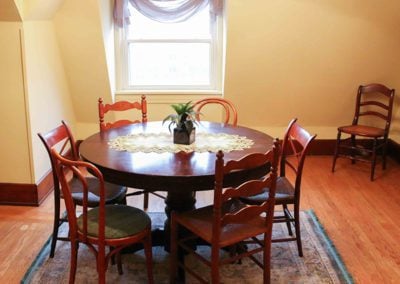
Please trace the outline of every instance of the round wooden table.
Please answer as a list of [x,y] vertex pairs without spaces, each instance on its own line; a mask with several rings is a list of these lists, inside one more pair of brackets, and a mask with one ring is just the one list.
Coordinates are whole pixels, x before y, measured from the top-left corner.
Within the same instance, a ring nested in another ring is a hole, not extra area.
[[[103,174],[106,181],[135,188],[151,191],[167,191],[166,210],[168,218],[171,210],[182,211],[193,209],[195,205],[195,191],[213,189],[216,153],[206,152],[151,153],[120,151],[110,148],[108,142],[117,137],[131,134],[164,132],[169,127],[159,122],[149,122],[142,124],[134,124],[97,133],[84,140],[80,146],[80,154],[83,159],[96,165]],[[234,159],[238,159],[250,153],[259,152],[265,153],[272,148],[273,138],[266,134],[250,128],[203,121],[195,127],[197,132],[218,133],[232,134],[246,137],[254,141],[253,145],[247,149],[228,152],[224,153],[225,162]],[[243,172],[237,172],[228,176],[224,181],[226,186],[240,183],[241,177],[250,175],[257,179],[266,173],[266,167],[262,167]],[[168,226],[168,219],[166,225]]]
[[[111,139],[121,136],[137,133],[154,133],[165,131],[168,127],[160,122],[148,122],[144,124],[134,124],[97,133],[84,140],[80,146],[81,157],[97,166],[103,174],[106,181],[131,187],[152,191],[168,191],[167,205],[179,210],[191,209],[194,204],[192,198],[187,198],[195,191],[212,189],[214,185],[214,175],[216,154],[208,152],[199,153],[195,152],[187,153],[183,152],[173,153],[151,153],[119,151],[110,148],[108,143]],[[224,153],[225,162],[234,159],[238,159],[250,153],[259,152],[266,152],[272,148],[273,138],[266,134],[250,128],[239,126],[234,126],[210,122],[203,122],[196,126],[197,132],[201,131],[209,133],[224,133],[244,136],[254,141],[253,145],[247,149]],[[234,184],[240,180],[240,173],[228,177],[227,184]],[[179,204],[170,204],[171,199],[177,200]]]

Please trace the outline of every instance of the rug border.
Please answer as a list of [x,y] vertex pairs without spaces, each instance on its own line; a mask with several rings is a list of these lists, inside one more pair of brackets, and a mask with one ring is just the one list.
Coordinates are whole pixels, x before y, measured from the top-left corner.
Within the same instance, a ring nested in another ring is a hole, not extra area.
[[[322,238],[324,242],[323,246],[326,247],[328,253],[336,265],[342,276],[344,281],[349,284],[355,283],[351,275],[347,269],[341,257],[332,241],[329,237],[324,227],[320,222],[313,209],[309,209],[303,211],[309,216],[316,231]],[[46,260],[46,256],[48,257],[50,250],[50,245],[52,238],[51,234],[47,241],[43,245],[35,259],[30,266],[27,271],[24,275],[20,283],[23,284],[28,284],[38,267]]]
[[347,269],[346,265],[345,265],[343,260],[332,241],[329,237],[325,229],[321,223],[320,222],[313,209],[308,209],[310,210],[304,210],[305,213],[307,213],[314,225],[316,230],[320,235],[324,241],[325,245],[324,246],[327,250],[329,255],[331,256],[344,279],[343,280],[347,283],[351,284],[355,283],[353,278]]
[[52,235],[50,235],[50,236],[44,244],[40,250],[34,261],[32,263],[25,274],[21,280],[20,284],[27,284],[31,280],[34,273],[37,269],[46,259],[46,255],[49,256],[52,237]]

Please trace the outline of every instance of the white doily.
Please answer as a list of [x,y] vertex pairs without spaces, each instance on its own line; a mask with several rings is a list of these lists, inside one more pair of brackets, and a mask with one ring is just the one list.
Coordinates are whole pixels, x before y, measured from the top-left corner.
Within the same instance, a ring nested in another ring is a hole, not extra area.
[[124,136],[120,136],[108,141],[109,147],[118,151],[138,152],[151,153],[149,152],[162,153],[168,152],[170,153],[174,153],[182,151],[187,152],[211,152],[215,153],[221,150],[224,152],[228,152],[236,150],[241,150],[249,148],[253,145],[253,141],[244,136],[234,135],[222,133],[215,134],[213,133],[202,133],[200,132],[196,134],[195,143],[188,145],[174,144],[172,134],[166,133],[150,133],[132,134]]

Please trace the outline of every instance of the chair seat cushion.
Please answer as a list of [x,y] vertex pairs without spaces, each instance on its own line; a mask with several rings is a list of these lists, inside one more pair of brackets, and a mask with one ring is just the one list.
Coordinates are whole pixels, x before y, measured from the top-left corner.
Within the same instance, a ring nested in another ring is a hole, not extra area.
[[[287,178],[285,177],[278,177],[277,181],[275,199],[275,204],[277,205],[286,204],[290,204],[294,203],[294,188]],[[268,188],[264,188],[262,193],[253,196],[243,197],[240,198],[244,203],[249,204],[260,204],[262,203],[268,198],[269,194],[269,190]]]
[[[146,228],[151,226],[151,219],[145,212],[137,208],[125,205],[105,205],[105,239],[116,239],[123,238],[135,235],[141,232]],[[97,207],[88,211],[88,235],[94,237],[98,237],[99,221],[99,208]],[[79,230],[82,231],[83,223],[82,214],[77,220]]]
[[385,135],[385,130],[380,128],[370,126],[360,125],[349,125],[347,126],[343,126],[338,128],[339,131],[349,134],[352,134],[360,136],[375,138],[376,137],[381,137]]
[[[125,197],[127,190],[128,189],[124,186],[117,185],[110,183],[105,182],[105,194],[106,204],[111,204],[122,203]],[[97,178],[91,177],[87,177],[87,181],[89,189],[88,200],[88,207],[94,207],[98,206],[99,202],[99,182]],[[82,183],[76,178],[72,178],[70,182],[70,186],[72,190],[72,196],[76,204],[81,205],[83,204],[83,195],[82,190],[83,192]]]

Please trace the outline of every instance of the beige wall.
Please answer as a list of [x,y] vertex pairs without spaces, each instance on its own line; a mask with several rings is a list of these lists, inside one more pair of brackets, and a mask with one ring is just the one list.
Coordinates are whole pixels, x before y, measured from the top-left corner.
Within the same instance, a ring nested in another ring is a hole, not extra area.
[[[383,83],[392,88],[400,89],[400,57],[397,51],[400,46],[400,41],[397,36],[399,17],[396,12],[400,7],[400,3],[394,0],[378,5],[373,0],[337,1],[288,0],[272,1],[255,0],[251,1],[229,0],[227,4],[227,41],[224,95],[238,106],[240,124],[257,128],[274,136],[281,137],[290,119],[297,116],[301,124],[318,135],[320,139],[335,139],[337,126],[350,123],[352,119],[356,92],[359,85],[375,82]],[[169,104],[178,101],[186,101],[198,97],[148,94],[149,112],[149,120],[160,119],[170,112]],[[78,131],[82,137],[95,131],[97,115],[93,107],[94,96],[85,98],[85,103],[91,107],[80,114]],[[391,138],[400,143],[400,115],[399,100],[396,98]],[[104,60],[103,50],[97,50],[99,61]],[[109,25],[103,25],[103,37],[109,35],[106,31]],[[96,79],[94,75],[86,76],[88,83]],[[117,99],[130,99],[129,95],[118,95]],[[81,56],[78,61],[90,60],[92,55],[88,58]],[[101,18],[107,15],[103,8]],[[98,17],[93,14],[93,21]],[[96,48],[91,50],[96,55]]]
[[27,117],[26,112],[27,108],[24,87],[21,42],[21,33],[22,27],[21,23],[13,22],[0,22],[0,104],[2,107],[0,113],[1,144],[0,151],[1,162],[0,177],[0,182],[9,183],[33,183],[33,177],[30,160],[30,137],[28,137],[27,122]]
[[100,96],[110,101],[112,96],[111,85],[107,65],[105,45],[103,35],[103,28],[100,16],[100,4],[107,0],[64,0],[63,4],[57,13],[54,18],[55,27],[64,65],[68,80],[70,92],[75,110],[77,121],[84,123],[87,122],[95,123],[97,119],[97,100]]
[[[375,1],[314,1],[310,0],[296,1],[291,0],[269,1],[228,1],[228,22],[225,95],[240,107],[240,123],[258,127],[269,131],[286,124],[293,117],[298,117],[301,124],[317,132],[320,138],[334,138],[336,134],[336,126],[351,123],[354,110],[355,96],[359,84],[379,82],[396,89],[400,92],[400,57],[398,52],[400,41],[398,30],[399,18],[397,12],[400,7],[400,1],[386,1],[379,4]],[[396,109],[391,136],[400,143],[400,113],[397,99]]]
[[0,183],[37,183],[46,173],[50,168],[49,158],[36,133],[47,131],[58,125],[64,119],[71,123],[74,129],[75,117],[62,61],[60,56],[58,43],[55,36],[53,21],[48,20],[60,5],[60,0],[45,5],[35,0],[27,0],[23,2],[19,1],[8,5],[8,9],[18,9],[15,13],[19,15],[18,11],[24,11],[22,23],[6,23],[1,20],[6,20],[0,12],[0,99],[1,105],[5,106],[0,113],[0,122],[2,131],[0,155],[3,163],[0,173]]
[[24,42],[25,62],[27,78],[27,90],[29,105],[29,114],[30,136],[32,143],[32,152],[35,182],[39,181],[46,173],[50,168],[50,164],[47,152],[37,135],[40,132],[46,132],[61,124],[61,120],[66,120],[73,128],[75,124],[75,118],[74,111],[62,60],[61,59],[58,45],[55,34],[53,22],[49,21],[26,21],[23,26],[24,28]]

